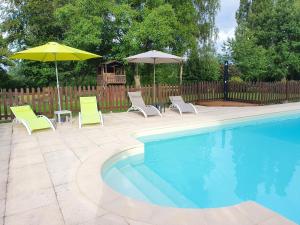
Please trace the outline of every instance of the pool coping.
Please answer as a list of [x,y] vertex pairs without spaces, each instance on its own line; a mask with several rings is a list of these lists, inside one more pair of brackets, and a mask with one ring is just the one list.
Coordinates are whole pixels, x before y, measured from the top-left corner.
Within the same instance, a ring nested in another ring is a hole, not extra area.
[[253,201],[242,202],[236,205],[218,208],[196,209],[188,209],[160,206],[130,198],[115,191],[104,182],[100,173],[105,165],[122,152],[139,151],[144,147],[143,143],[135,139],[138,137],[165,133],[185,131],[211,127],[231,123],[255,120],[260,118],[292,114],[292,112],[300,112],[299,110],[279,110],[275,112],[268,112],[242,116],[233,117],[228,119],[218,119],[199,124],[187,124],[183,126],[165,126],[148,129],[141,129],[128,134],[128,142],[123,148],[119,148],[117,151],[110,149],[95,154],[86,159],[79,167],[76,173],[76,183],[81,194],[91,201],[98,207],[102,208],[107,211],[118,215],[124,217],[149,224],[161,224],[165,225],[172,224],[180,225],[187,224],[191,225],[195,224],[199,225],[199,221],[203,224],[218,224],[226,218],[226,223],[221,224],[238,224],[275,224],[271,221],[275,221],[279,224],[295,224],[281,215],[266,208]]

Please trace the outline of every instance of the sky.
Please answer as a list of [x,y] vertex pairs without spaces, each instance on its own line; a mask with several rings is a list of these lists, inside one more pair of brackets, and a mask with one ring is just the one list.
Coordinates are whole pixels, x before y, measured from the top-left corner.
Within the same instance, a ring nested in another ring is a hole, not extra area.
[[219,29],[217,43],[216,42],[217,51],[221,53],[221,48],[224,41],[225,41],[229,38],[232,38],[234,35],[234,33],[236,25],[235,14],[239,6],[239,0],[220,0],[220,2],[221,6],[216,18],[216,25]]

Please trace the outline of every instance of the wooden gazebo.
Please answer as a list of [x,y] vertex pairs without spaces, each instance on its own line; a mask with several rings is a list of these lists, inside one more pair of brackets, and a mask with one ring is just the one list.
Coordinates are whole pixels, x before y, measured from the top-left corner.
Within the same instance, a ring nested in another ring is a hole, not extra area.
[[125,85],[126,81],[125,67],[124,66],[122,62],[116,61],[109,61],[107,62],[102,64],[98,67],[97,80],[97,85],[105,86],[110,85]]

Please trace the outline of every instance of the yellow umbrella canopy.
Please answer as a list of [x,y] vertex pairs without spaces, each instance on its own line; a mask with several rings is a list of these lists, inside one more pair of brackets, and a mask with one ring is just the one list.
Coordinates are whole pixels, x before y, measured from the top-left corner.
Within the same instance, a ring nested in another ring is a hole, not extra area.
[[45,62],[50,61],[77,61],[86,60],[92,58],[96,58],[101,57],[101,56],[85,51],[74,48],[54,42],[49,42],[49,43],[22,51],[16,53],[9,58],[14,59],[25,59]]
[[14,59],[24,59],[38,61],[46,62],[53,61],[55,62],[56,72],[57,85],[58,95],[58,101],[59,109],[61,112],[61,105],[59,89],[59,85],[57,65],[57,61],[77,61],[86,60],[92,58],[97,58],[101,57],[101,56],[81,50],[64,45],[54,42],[49,42],[49,43],[36,47],[15,53],[9,58]]

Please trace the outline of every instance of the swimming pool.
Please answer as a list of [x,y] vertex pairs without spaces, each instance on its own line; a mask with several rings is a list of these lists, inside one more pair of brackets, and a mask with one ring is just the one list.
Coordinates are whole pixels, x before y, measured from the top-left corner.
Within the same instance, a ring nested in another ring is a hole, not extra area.
[[159,205],[182,208],[213,208],[234,205],[248,200],[252,200],[267,207],[300,224],[300,117],[296,115],[281,116],[270,118],[260,119],[253,121],[234,123],[215,127],[171,134],[150,136],[139,138],[145,144],[144,153],[133,155],[117,161],[104,168],[102,172],[103,179],[115,190],[132,198]]

